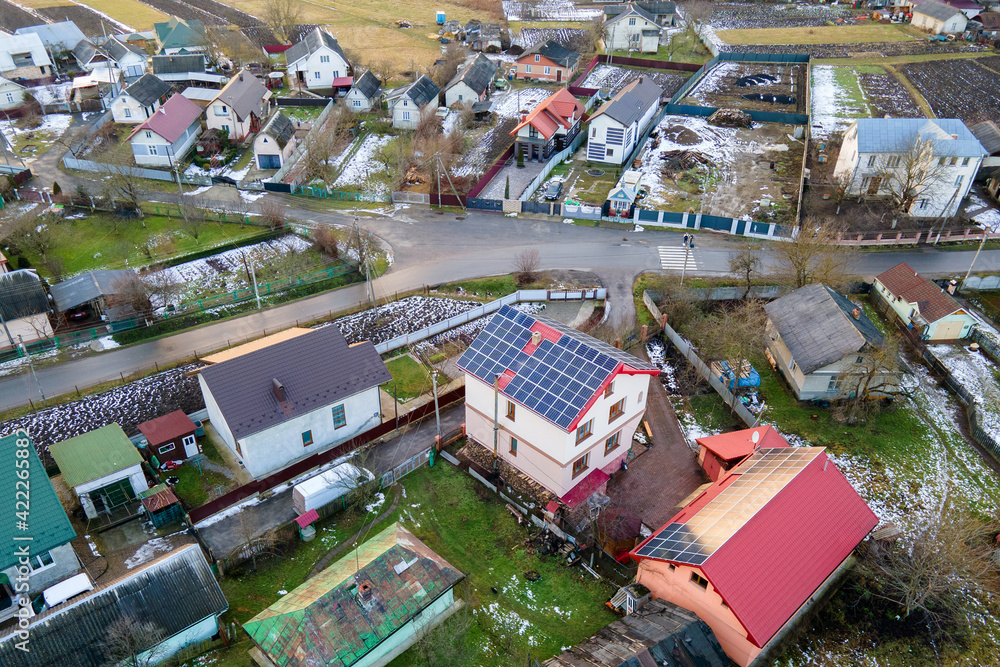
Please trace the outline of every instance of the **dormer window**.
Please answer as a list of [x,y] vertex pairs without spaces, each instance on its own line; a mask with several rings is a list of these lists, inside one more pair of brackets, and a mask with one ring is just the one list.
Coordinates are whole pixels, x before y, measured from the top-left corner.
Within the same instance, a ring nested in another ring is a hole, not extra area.
[[144,132],[147,139],[151,139],[152,138],[152,134],[150,130],[149,132],[148,130]]

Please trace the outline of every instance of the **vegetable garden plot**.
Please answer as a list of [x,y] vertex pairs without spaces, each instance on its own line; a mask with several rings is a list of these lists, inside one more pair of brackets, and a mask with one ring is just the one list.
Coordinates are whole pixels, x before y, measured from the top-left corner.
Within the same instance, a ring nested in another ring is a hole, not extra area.
[[526,50],[548,40],[552,40],[572,50],[572,45],[586,34],[586,30],[571,28],[525,28],[512,37],[512,45],[518,45]]
[[858,75],[859,82],[872,110],[872,116],[879,117],[886,115],[896,118],[919,118],[925,116],[906,87],[894,76],[890,74],[862,73]]
[[0,25],[8,30],[13,31],[19,28],[38,24],[39,20],[30,13],[11,3],[6,0],[0,0]]
[[805,113],[805,67],[797,64],[720,62],[707,73],[680,103],[721,108],[798,113]]
[[529,2],[518,0],[502,0],[503,9],[508,21],[587,21],[597,18],[603,18],[604,12],[602,7],[579,7],[570,0],[542,0],[538,2]]
[[853,16],[850,10],[819,5],[797,4],[793,5],[751,4],[722,4],[716,3],[708,22],[715,30],[810,26],[820,26],[837,18]]
[[229,21],[213,13],[191,4],[177,0],[140,0],[144,3],[169,15],[177,17],[184,20],[198,20],[207,25],[227,25]]
[[[103,30],[107,30],[109,21],[97,12],[83,5],[72,4],[68,5],[56,5],[45,7],[40,7],[34,10],[54,22],[60,22],[68,20],[73,21],[85,35],[101,35]],[[37,24],[41,21],[35,20],[32,24]]]
[[899,68],[924,97],[936,115],[941,118],[958,118],[970,124],[997,118],[997,101],[1000,97],[1000,74],[969,59],[957,60],[929,61],[903,65]]
[[654,72],[646,70],[636,70],[602,64],[598,64],[588,75],[581,87],[586,88],[608,88],[610,94],[614,95],[631,82],[641,77],[645,77],[651,79],[664,90],[665,94],[670,98],[687,81],[688,77],[666,72]]

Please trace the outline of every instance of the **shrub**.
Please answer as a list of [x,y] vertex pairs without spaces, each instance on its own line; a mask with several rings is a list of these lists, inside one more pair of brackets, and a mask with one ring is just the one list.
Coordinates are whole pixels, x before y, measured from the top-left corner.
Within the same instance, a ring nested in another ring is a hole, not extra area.
[[260,202],[258,206],[258,210],[264,223],[271,229],[279,229],[285,227],[285,211],[283,206],[275,199],[269,196],[265,196]]
[[323,253],[335,259],[339,257],[338,237],[335,231],[328,227],[321,227],[315,231],[313,238],[315,246]]

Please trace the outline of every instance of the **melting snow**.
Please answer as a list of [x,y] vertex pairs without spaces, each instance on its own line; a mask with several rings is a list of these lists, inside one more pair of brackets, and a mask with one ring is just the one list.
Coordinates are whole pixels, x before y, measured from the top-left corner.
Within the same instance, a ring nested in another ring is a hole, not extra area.
[[139,548],[132,557],[128,558],[125,562],[126,568],[130,570],[153,559],[157,552],[169,552],[173,550],[174,546],[163,538],[153,538]]

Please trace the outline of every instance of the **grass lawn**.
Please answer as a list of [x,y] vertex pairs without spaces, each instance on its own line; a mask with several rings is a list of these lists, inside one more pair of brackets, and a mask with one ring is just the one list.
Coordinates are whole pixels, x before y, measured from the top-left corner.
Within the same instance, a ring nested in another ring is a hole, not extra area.
[[661,46],[658,53],[643,53],[620,51],[615,51],[614,56],[632,57],[644,59],[683,63],[702,64],[706,62],[712,57],[711,53],[698,37],[694,36],[690,31],[674,33],[673,39],[676,47],[673,53],[669,53],[669,49]]
[[[114,217],[106,213],[94,213],[83,219],[63,220],[48,223],[52,239],[50,254],[61,259],[63,263],[63,274],[67,276],[91,269],[103,268],[116,269],[125,267],[127,261],[129,266],[135,267],[198,251],[234,240],[259,234],[263,231],[261,227],[226,223],[207,223],[197,240],[179,230],[179,219],[148,214],[142,221],[132,220],[118,221],[116,230]],[[39,257],[28,254],[28,259],[43,275],[49,275]],[[146,256],[141,247],[150,243],[152,258]]]
[[[326,107],[319,106],[314,107],[281,107],[281,113],[292,120],[303,122],[308,121],[315,121]],[[252,150],[247,151],[252,154]]]
[[798,27],[766,28],[716,31],[720,40],[733,45],[772,44],[839,44],[902,41],[914,38],[899,25],[869,24],[862,25]]
[[[562,648],[579,642],[616,618],[602,604],[615,592],[612,586],[596,581],[579,568],[565,568],[559,560],[528,553],[523,543],[529,532],[514,521],[502,504],[469,476],[442,462],[432,468],[421,468],[401,480],[405,495],[394,512],[367,533],[372,536],[396,519],[468,577],[460,587],[470,613],[468,629],[462,635],[448,634],[457,624],[450,621],[434,631],[431,639],[450,653],[447,658],[432,664],[454,666],[506,667],[525,664],[525,660],[515,661],[530,651],[531,658],[542,661],[558,653]],[[349,510],[319,522],[315,541],[295,544],[295,549],[261,565],[257,572],[234,572],[220,583],[230,607],[223,621],[244,623],[278,599],[280,590],[290,591],[303,583],[318,559],[359,530],[372,516]],[[223,667],[251,665],[245,652],[252,646],[245,640],[187,663]],[[390,663],[394,667],[407,667],[428,664],[414,648]],[[541,575],[540,579],[529,584],[522,573],[533,570]]]
[[203,469],[200,473],[198,467],[194,463],[186,462],[179,468],[163,474],[163,477],[176,476],[179,480],[174,489],[177,496],[184,501],[189,509],[203,505],[213,498],[218,497],[220,489],[223,494],[234,484],[226,477],[214,471]]
[[[432,390],[432,384],[428,369],[408,355],[403,355],[385,363],[393,378],[392,382],[384,385],[384,389],[399,401],[404,402]],[[436,378],[439,385],[448,381],[438,372]]]
[[460,293],[488,299],[495,299],[515,292],[519,289],[513,275],[504,275],[453,282],[441,285],[436,289],[440,292]]

